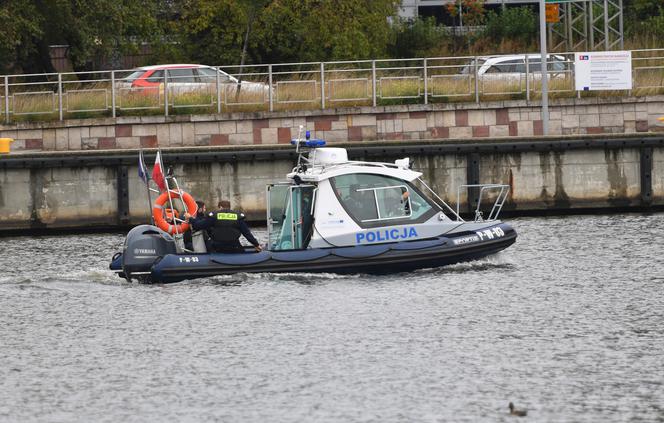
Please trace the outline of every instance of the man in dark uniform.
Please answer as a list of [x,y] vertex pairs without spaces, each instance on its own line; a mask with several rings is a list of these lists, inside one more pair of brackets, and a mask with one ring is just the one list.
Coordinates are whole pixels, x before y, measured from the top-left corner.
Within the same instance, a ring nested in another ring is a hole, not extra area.
[[239,241],[240,236],[243,235],[254,247],[257,252],[262,251],[260,244],[255,238],[244,220],[244,214],[231,209],[230,202],[226,200],[219,201],[219,210],[209,213],[202,219],[197,219],[191,222],[194,230],[207,229],[211,237],[212,249],[217,252],[231,253],[244,252],[243,248]]
[[[184,233],[184,239],[186,248],[193,251],[193,242],[192,238],[193,232],[197,230],[193,228],[195,224],[204,220],[207,214],[206,211],[206,204],[202,201],[196,201],[197,206],[196,215],[191,215],[186,211],[184,215],[187,222],[192,226],[191,230]],[[206,247],[209,251],[210,243],[209,236],[206,231],[203,231],[203,237]]]

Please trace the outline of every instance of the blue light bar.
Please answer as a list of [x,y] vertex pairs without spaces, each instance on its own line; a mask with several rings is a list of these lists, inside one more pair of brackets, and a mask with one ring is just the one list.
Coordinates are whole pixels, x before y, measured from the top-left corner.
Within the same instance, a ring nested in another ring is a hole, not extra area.
[[[325,141],[320,139],[311,139],[309,140],[299,140],[300,146],[305,147],[312,148],[321,147],[327,144],[326,143]],[[296,139],[292,139],[291,142],[292,145],[296,145],[298,144],[298,140]]]
[[310,139],[312,140],[307,140],[305,144],[308,147],[314,148],[317,147],[321,147],[325,145],[327,143],[323,140],[319,139]]

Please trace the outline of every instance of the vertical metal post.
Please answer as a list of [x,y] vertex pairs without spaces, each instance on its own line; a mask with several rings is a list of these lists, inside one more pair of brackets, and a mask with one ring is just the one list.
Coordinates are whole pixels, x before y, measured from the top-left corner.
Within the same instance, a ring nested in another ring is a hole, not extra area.
[[540,64],[541,76],[541,97],[542,119],[542,123],[543,135],[548,135],[549,112],[548,107],[548,67],[547,56],[546,33],[545,1],[546,0],[539,0],[540,11],[539,9],[540,36],[541,60]]
[[592,9],[592,3],[589,4],[588,2],[583,2],[583,22],[584,40],[585,50],[588,51],[592,48],[589,45],[589,34],[588,29],[589,31],[588,18],[588,8]]
[[220,74],[220,68],[216,66],[216,82],[215,80],[216,86],[216,93],[217,113],[220,114],[221,112],[221,95]]
[[624,49],[624,31],[623,10],[623,2],[624,1],[620,0],[618,1],[619,7],[619,26],[620,46],[620,50]]
[[594,14],[593,9],[594,11],[593,3],[591,0],[588,5],[588,15],[589,31],[589,35],[590,45],[588,46],[589,50],[589,51],[593,51],[595,48],[595,43],[594,36],[595,32],[594,21]]
[[59,114],[59,120],[63,122],[63,111],[62,90],[62,74],[58,72],[58,94]]
[[530,78],[529,61],[529,57],[526,53],[525,60],[526,80],[526,100],[529,101],[530,99]]
[[428,75],[427,62],[427,58],[423,58],[423,66],[424,86],[424,104],[427,105],[428,103]]
[[[571,69],[571,78],[573,82],[574,86],[574,88],[576,88],[575,77],[576,71],[575,66],[572,66]],[[576,97],[580,99],[581,97],[581,92],[580,90],[576,90]]]
[[167,118],[169,115],[169,107],[168,82],[168,71],[166,68],[164,71],[164,113]]
[[320,68],[321,98],[321,109],[325,109],[325,81],[324,68],[324,64],[322,61],[320,64]]
[[[573,3],[568,3],[564,5],[565,22],[567,38],[566,43],[566,51],[574,51],[573,28],[573,17],[572,15]],[[559,7],[563,5],[560,3]]]
[[609,25],[608,4],[608,0],[604,0],[604,41],[605,49],[607,52],[610,48],[610,40]]
[[377,95],[376,90],[377,86],[376,75],[376,64],[375,60],[372,60],[372,106],[375,107],[377,106]]
[[273,105],[273,77],[272,64],[268,65],[268,86],[269,90],[268,94],[269,100],[269,111],[271,112],[274,110]]
[[116,116],[116,97],[115,76],[115,71],[111,71],[111,90],[112,110],[112,117],[115,118]]
[[5,105],[5,122],[8,123],[10,122],[9,103],[9,77],[5,75],[4,79],[4,83]]
[[478,103],[480,102],[479,89],[478,68],[478,60],[479,60],[478,56],[475,56],[473,62],[474,60],[474,72],[475,92],[475,102]]

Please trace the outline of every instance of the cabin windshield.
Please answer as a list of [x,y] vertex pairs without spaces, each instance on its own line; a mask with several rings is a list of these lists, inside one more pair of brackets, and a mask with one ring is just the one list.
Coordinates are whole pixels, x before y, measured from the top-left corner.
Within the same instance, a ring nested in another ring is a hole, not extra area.
[[313,201],[315,186],[311,185],[268,185],[268,226],[269,250],[273,251],[302,249],[306,248],[312,235],[313,223]]
[[347,174],[331,178],[332,185],[339,201],[351,217],[361,226],[366,227],[405,224],[422,221],[432,216],[436,212],[432,206],[415,188],[405,181],[388,176],[371,174]]

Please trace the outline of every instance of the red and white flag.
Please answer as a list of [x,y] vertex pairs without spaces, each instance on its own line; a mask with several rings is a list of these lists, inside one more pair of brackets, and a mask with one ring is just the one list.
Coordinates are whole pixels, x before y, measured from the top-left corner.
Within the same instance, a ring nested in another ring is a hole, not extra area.
[[167,189],[166,183],[160,156],[160,152],[158,152],[156,157],[155,162],[152,173],[152,178],[161,191],[166,191]]

